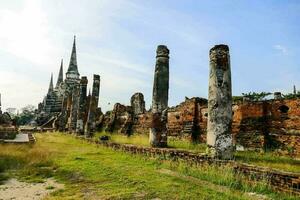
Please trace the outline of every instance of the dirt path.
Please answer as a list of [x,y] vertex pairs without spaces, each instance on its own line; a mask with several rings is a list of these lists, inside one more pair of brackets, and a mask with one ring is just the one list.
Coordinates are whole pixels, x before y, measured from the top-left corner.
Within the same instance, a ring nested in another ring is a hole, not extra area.
[[64,187],[63,185],[56,182],[55,180],[51,179],[46,179],[44,183],[31,183],[21,182],[16,179],[10,179],[7,181],[2,185],[0,185],[0,200],[38,200],[42,199],[52,192],[53,192]]

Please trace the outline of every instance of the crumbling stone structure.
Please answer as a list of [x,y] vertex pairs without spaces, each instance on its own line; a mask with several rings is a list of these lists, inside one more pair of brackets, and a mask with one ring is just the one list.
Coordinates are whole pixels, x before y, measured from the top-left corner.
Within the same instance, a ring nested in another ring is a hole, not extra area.
[[223,159],[231,159],[233,156],[233,149],[231,128],[232,120],[232,103],[231,80],[231,75],[230,62],[229,49],[227,45],[215,45],[210,51],[210,65],[209,82],[208,105],[208,114],[207,135],[207,139],[208,151],[212,156]]
[[135,115],[142,114],[145,112],[145,104],[144,97],[142,93],[135,93],[131,98],[131,106],[133,110],[133,114]]
[[119,103],[116,103],[112,111],[105,114],[104,121],[105,131],[110,132],[116,132],[123,133],[128,135],[131,134],[132,118],[133,118],[132,114],[133,114],[131,106],[125,106]]
[[[209,101],[203,98],[196,97],[192,98],[186,98],[185,101],[174,107],[168,108],[167,117],[163,118],[159,117],[153,118],[154,113],[159,111],[163,117],[167,114],[162,112],[167,109],[167,97],[162,95],[157,95],[161,90],[166,91],[166,79],[158,79],[161,75],[160,66],[164,66],[168,70],[168,50],[165,48],[158,48],[161,52],[158,51],[153,92],[153,104],[152,109],[143,113],[136,109],[140,105],[144,105],[141,94],[132,96],[131,101],[131,106],[127,106],[116,103],[113,110],[100,117],[101,125],[97,128],[106,128],[106,131],[113,132],[149,134],[149,128],[158,127],[152,125],[162,125],[162,131],[167,130],[168,135],[176,137],[185,137],[197,142],[208,143],[216,156],[224,158],[231,158],[233,144],[238,150],[276,149],[281,152],[296,155],[300,155],[300,98],[288,99],[275,94],[274,99],[259,101],[252,101],[246,98],[242,98],[232,103],[231,96],[230,63],[229,52],[227,45],[218,45],[210,51],[211,62],[210,79],[212,83],[210,86],[210,96]],[[159,84],[165,86],[164,89],[158,88]],[[166,69],[164,78],[168,78]],[[215,146],[221,143],[222,145],[217,148]],[[167,129],[164,127],[167,122]],[[210,127],[208,131],[208,123]]]
[[[230,89],[229,75],[230,70],[229,49],[224,45],[219,45],[213,48],[210,53],[211,59],[211,70],[215,86],[210,91],[218,91],[213,98],[206,99],[197,97],[184,99],[185,101],[176,106],[168,108],[168,84],[169,50],[164,46],[159,46],[157,50],[153,96],[152,109],[145,111],[145,102],[142,93],[136,93],[131,98],[131,106],[115,104],[114,109],[102,115],[101,109],[97,107],[99,99],[100,78],[94,78],[92,94],[86,94],[88,81],[86,77],[80,77],[77,64],[75,38],[69,66],[64,80],[63,75],[63,62],[61,62],[58,79],[55,87],[53,87],[53,77],[51,76],[48,92],[42,103],[39,103],[37,123],[44,128],[54,128],[60,131],[66,131],[90,137],[95,129],[122,133],[127,135],[135,133],[149,134],[149,129],[153,130],[160,134],[160,139],[151,136],[151,141],[155,141],[157,146],[166,146],[167,135],[188,138],[193,141],[206,143],[208,138],[208,116],[212,116],[215,123],[219,124],[219,119],[223,124],[221,129],[232,131],[232,143],[240,149],[258,149],[275,148],[282,152],[300,156],[300,102],[300,98],[287,99],[283,96],[274,94],[274,99],[254,102],[245,98],[233,103],[231,108],[223,105],[224,101],[231,105],[229,91],[224,93],[223,89]],[[7,114],[1,113],[0,120],[12,123]],[[223,137],[228,134],[221,134],[221,137],[214,136],[215,145]],[[221,93],[226,96],[219,103]],[[233,124],[229,125],[231,112]],[[214,97],[219,101],[213,102]],[[226,141],[230,141],[229,135]],[[85,130],[90,131],[85,134]],[[226,143],[230,147],[230,142]]]
[[87,96],[87,86],[88,80],[84,75],[81,79],[78,69],[75,36],[74,40],[69,64],[65,79],[63,79],[63,60],[61,63],[59,74],[55,88],[53,88],[53,78],[51,75],[50,85],[46,96],[41,104],[39,104],[38,115],[36,120],[39,126],[46,128],[54,128],[60,131],[68,131],[72,133],[76,133],[79,135],[84,135],[84,131],[87,129],[89,137],[95,129],[95,123],[100,112],[102,111],[98,108],[100,80],[100,75],[94,75],[93,90],[92,96]]
[[90,98],[88,115],[86,127],[86,137],[91,137],[94,132],[95,132],[96,124],[96,112],[98,105],[99,98],[100,82],[100,76],[98,75],[94,75],[93,84],[92,94],[91,98]]
[[[286,154],[300,155],[300,111],[299,107],[300,103],[300,99],[286,99],[276,100],[272,99],[263,101],[243,101],[233,102],[232,108],[233,114],[232,128],[233,140],[233,144],[240,150],[259,150],[272,148]],[[195,97],[193,98],[186,98],[183,102],[178,105],[168,109],[168,120],[167,124],[168,130],[168,136],[183,138],[194,140],[193,134],[197,135],[196,140],[201,143],[206,143],[207,139],[207,125],[208,115],[207,100],[203,98]],[[120,132],[125,123],[126,115],[132,111],[131,106],[127,106],[117,103],[112,111],[107,112],[103,117],[104,119],[101,127],[110,127],[110,132]],[[151,110],[143,114],[133,115],[133,119],[130,134],[148,134],[151,126]],[[191,127],[199,127],[196,129]]]
[[80,91],[79,106],[77,118],[76,128],[76,132],[78,135],[82,135],[84,134],[85,126],[87,120],[87,116],[86,115],[88,107],[87,102],[87,87],[88,81],[86,76],[84,76],[81,78],[80,85]]
[[6,112],[2,113],[1,106],[1,93],[0,95],[0,140],[5,139],[14,139],[16,135],[18,132],[18,130],[15,124],[11,118],[11,116]]
[[300,99],[296,98],[294,99],[273,99],[265,101],[253,102],[245,102],[233,105],[233,111],[234,111],[232,128],[234,139],[234,143],[241,146],[245,149],[255,150],[260,149],[280,149],[284,152],[291,154],[300,154],[300,113],[299,104],[300,106]]
[[152,124],[151,122],[150,133],[149,138],[151,146],[156,147],[167,147],[167,116],[168,102],[169,80],[169,49],[163,45],[159,45],[157,48],[156,62],[153,87],[152,103],[152,107],[151,111],[152,113],[151,118]]
[[199,142],[201,141],[200,137],[203,137],[203,135],[206,131],[206,122],[207,124],[206,116],[204,116],[203,112],[207,113],[207,99],[197,97],[191,98],[186,97],[185,101],[174,107],[168,108],[168,135],[189,138],[194,142]]

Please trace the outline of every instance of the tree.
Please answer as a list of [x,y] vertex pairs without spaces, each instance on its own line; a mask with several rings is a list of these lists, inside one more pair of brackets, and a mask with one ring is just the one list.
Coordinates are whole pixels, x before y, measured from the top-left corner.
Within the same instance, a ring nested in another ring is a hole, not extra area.
[[283,95],[283,98],[286,99],[292,99],[299,98],[300,96],[300,92],[299,91],[296,93],[290,93]]
[[24,125],[28,124],[34,119],[35,115],[35,107],[32,105],[28,105],[26,106],[21,109],[21,113],[15,117],[16,123],[18,125]]
[[251,92],[247,93],[242,93],[243,96],[247,98],[251,101],[260,101],[264,99],[266,97],[272,94],[273,93],[268,92],[264,92],[258,93],[254,92]]

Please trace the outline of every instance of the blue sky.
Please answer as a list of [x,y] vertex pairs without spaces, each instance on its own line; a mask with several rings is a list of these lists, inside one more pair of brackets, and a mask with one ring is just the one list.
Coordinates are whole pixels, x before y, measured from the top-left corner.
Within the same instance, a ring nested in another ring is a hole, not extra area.
[[170,81],[169,102],[171,106],[182,102],[185,96],[190,97],[196,96],[207,97],[208,83],[208,53],[210,48],[217,44],[223,43],[230,46],[233,90],[233,95],[239,95],[244,92],[257,91],[280,91],[284,93],[291,92],[294,84],[300,89],[300,61],[298,57],[300,53],[300,28],[299,24],[300,12],[300,1],[277,0],[269,1],[231,1],[187,0],[183,1],[175,0],[144,0],[93,0],[86,1],[72,0],[53,0],[49,1],[37,0],[1,0],[0,5],[0,71],[1,75],[0,86],[3,107],[22,107],[28,104],[38,105],[47,91],[51,72],[56,80],[61,59],[64,58],[64,71],[68,67],[71,51],[73,35],[77,35],[77,56],[80,74],[88,76],[91,84],[93,72],[101,75],[100,105],[105,111],[111,109],[114,103],[118,102],[129,105],[131,95],[138,91],[144,93],[147,109],[150,106],[153,80],[153,73],[155,62],[155,51],[158,44],[166,44],[170,50]]

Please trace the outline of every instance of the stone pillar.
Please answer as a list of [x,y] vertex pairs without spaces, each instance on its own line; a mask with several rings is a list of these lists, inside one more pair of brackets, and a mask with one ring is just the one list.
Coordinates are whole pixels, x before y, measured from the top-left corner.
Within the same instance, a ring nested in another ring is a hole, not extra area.
[[56,129],[61,132],[65,131],[67,123],[68,117],[68,97],[69,96],[65,95],[64,94],[62,102],[61,113],[60,113],[56,122]]
[[145,111],[145,104],[144,97],[142,93],[135,93],[131,98],[131,105],[133,112],[134,115],[143,114]]
[[92,96],[91,96],[89,108],[87,121],[85,134],[87,138],[88,137],[92,137],[93,133],[95,132],[96,116],[96,112],[98,105],[99,98],[100,80],[100,76],[98,75],[94,75],[92,92]]
[[221,44],[213,47],[210,51],[210,62],[209,83],[208,106],[208,116],[207,133],[207,137],[208,153],[213,156],[220,159],[231,159],[233,156],[233,149],[231,128],[232,120],[232,102],[231,79],[230,59],[229,50],[229,46]]
[[79,107],[80,94],[80,90],[79,85],[75,85],[77,86],[74,86],[71,96],[72,97],[72,101],[70,113],[70,117],[69,132],[73,132],[72,133],[76,131],[77,122],[77,118]]
[[72,100],[72,94],[67,93],[67,110],[66,108],[67,119],[66,130],[70,130],[71,124],[71,117],[72,103],[73,103]]
[[150,133],[149,138],[151,146],[156,147],[167,147],[167,117],[168,101],[169,79],[169,49],[163,45],[158,45],[156,53],[157,53],[155,70],[153,88],[151,116],[151,122]]
[[79,103],[79,107],[77,115],[76,132],[78,135],[82,135],[84,134],[85,120],[85,116],[87,111],[86,107],[87,101],[87,86],[88,82],[87,77],[83,76],[81,79],[80,84],[80,94]]

